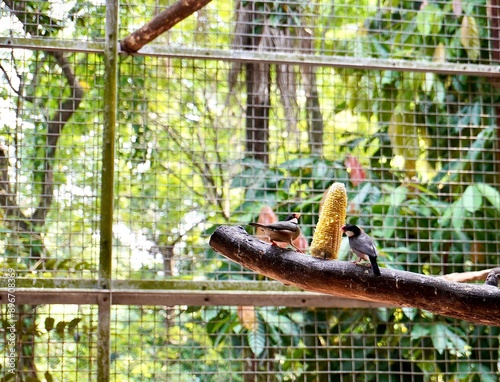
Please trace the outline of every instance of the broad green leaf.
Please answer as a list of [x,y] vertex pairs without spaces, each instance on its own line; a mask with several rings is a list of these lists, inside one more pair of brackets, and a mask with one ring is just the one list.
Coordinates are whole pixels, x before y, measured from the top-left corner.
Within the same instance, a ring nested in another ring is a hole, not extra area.
[[424,337],[428,337],[430,331],[429,327],[417,324],[415,325],[414,325],[412,330],[411,331],[411,339],[414,340],[418,340]]
[[449,350],[451,354],[461,357],[470,356],[470,346],[456,332],[452,330],[447,326],[443,324],[435,324],[430,327],[430,331],[429,333],[435,349],[437,350],[439,354],[443,354],[444,350]]
[[56,326],[56,332],[59,336],[60,338],[64,338],[64,333],[66,325],[66,322],[64,321],[60,321]]
[[55,319],[51,317],[47,317],[45,320],[45,328],[49,333],[54,327]]
[[400,207],[402,203],[406,200],[408,189],[406,186],[402,185],[394,189],[391,194],[390,199],[390,205],[394,207]]
[[248,331],[247,337],[249,346],[252,351],[257,357],[261,355],[265,348],[266,340],[265,329],[263,323],[259,319],[256,329]]
[[434,35],[438,33],[441,27],[441,23],[443,16],[441,10],[437,5],[433,4],[429,4],[426,6],[417,13],[416,22],[418,31],[424,36]]
[[371,193],[372,188],[372,184],[370,182],[366,182],[351,200],[349,204],[349,208],[355,212],[359,211],[361,205]]
[[466,188],[461,198],[463,207],[467,211],[473,213],[480,209],[482,205],[482,197],[481,193],[475,185],[471,185]]
[[461,231],[463,227],[465,218],[466,216],[466,211],[463,207],[459,199],[457,202],[453,203],[452,208],[452,217],[451,224],[453,228],[457,231]]
[[418,309],[414,308],[402,307],[404,308],[401,308],[405,316],[411,320],[414,320],[418,312]]
[[429,327],[429,332],[433,345],[435,349],[439,354],[443,354],[443,353],[447,346],[447,338],[446,327],[442,324],[436,324]]
[[68,323],[67,327],[69,332],[72,332],[81,320],[81,318],[74,318]]
[[460,41],[466,51],[467,55],[470,60],[475,61],[479,58],[480,52],[480,46],[479,29],[476,21],[474,17],[472,16],[465,15],[462,20],[462,23],[460,29]]
[[487,184],[483,183],[478,183],[480,184],[476,184],[476,186],[479,191],[496,209],[500,210],[500,194],[497,189]]

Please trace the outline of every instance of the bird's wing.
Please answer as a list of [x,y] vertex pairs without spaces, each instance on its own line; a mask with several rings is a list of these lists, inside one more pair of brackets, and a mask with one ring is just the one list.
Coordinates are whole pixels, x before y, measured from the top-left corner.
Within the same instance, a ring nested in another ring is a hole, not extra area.
[[267,225],[262,225],[258,223],[250,223],[250,225],[255,226],[261,228],[265,230],[280,231],[284,231],[295,232],[297,229],[297,225],[293,223],[285,222],[277,222],[279,223],[275,223]]
[[360,253],[365,254],[369,256],[377,256],[377,251],[373,243],[373,241],[368,235],[363,232],[360,236],[357,237],[357,240],[350,240],[350,245],[354,252],[358,251]]

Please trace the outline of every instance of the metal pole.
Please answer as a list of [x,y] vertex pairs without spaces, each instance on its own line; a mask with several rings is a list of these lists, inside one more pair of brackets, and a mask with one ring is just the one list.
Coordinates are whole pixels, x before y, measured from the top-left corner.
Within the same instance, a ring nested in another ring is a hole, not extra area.
[[[105,66],[104,104],[103,109],[104,121],[101,181],[100,236],[99,279],[99,289],[110,291],[111,286],[113,222],[114,176],[115,135],[117,108],[117,84],[118,62],[118,0],[106,0],[106,33],[104,54]],[[106,296],[100,296],[98,306],[97,374],[97,382],[106,382],[110,380],[110,336],[111,292]]]

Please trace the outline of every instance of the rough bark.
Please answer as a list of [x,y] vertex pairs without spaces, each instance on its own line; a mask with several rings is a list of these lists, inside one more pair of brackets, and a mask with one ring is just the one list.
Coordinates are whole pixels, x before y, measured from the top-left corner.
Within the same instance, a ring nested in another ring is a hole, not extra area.
[[128,36],[121,42],[121,49],[126,52],[130,53],[134,53],[166,31],[170,29],[175,25],[209,3],[212,0],[180,0],[164,10],[139,29]]
[[63,53],[55,51],[50,53],[56,60],[68,82],[71,93],[70,97],[60,99],[58,108],[47,124],[47,131],[46,140],[42,189],[38,205],[30,220],[34,226],[41,226],[45,225],[46,218],[52,204],[54,193],[53,164],[59,139],[66,124],[76,111],[84,97],[84,91],[77,78],[68,60]]
[[212,248],[226,257],[254,271],[287,284],[293,285],[304,290],[375,302],[382,302],[404,307],[413,307],[427,310],[431,312],[476,323],[500,326],[500,292],[498,288],[488,286],[450,282],[441,278],[384,268],[381,269],[381,276],[375,276],[368,268],[342,261],[324,260],[267,244],[247,234],[243,227],[220,226],[209,239]]

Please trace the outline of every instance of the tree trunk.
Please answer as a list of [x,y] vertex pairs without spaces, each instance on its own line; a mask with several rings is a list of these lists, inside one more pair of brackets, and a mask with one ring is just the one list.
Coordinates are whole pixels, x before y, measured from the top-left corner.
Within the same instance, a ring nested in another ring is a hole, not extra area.
[[269,126],[270,90],[269,66],[266,64],[245,64],[246,78],[247,103],[246,108],[246,146],[247,156],[261,161],[268,164],[269,158],[268,147],[269,133],[268,124]]
[[314,91],[306,95],[306,108],[307,122],[309,138],[309,143],[311,154],[320,156],[323,154],[323,150],[324,142],[323,143],[324,128],[323,119],[320,107],[319,98],[316,88],[314,85]]

